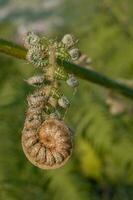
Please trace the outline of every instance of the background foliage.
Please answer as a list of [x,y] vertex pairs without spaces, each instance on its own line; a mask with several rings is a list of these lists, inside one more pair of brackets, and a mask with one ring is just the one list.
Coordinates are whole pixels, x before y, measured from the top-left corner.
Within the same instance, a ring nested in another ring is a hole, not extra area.
[[[0,132],[1,137],[0,142],[0,200],[29,200],[33,199],[46,200],[82,200],[99,200],[131,200],[133,196],[133,117],[132,112],[117,113],[117,115],[113,115],[106,102],[108,96],[106,91],[95,85],[80,80],[80,86],[75,96],[72,96],[72,92],[65,86],[64,90],[72,100],[72,104],[65,119],[75,131],[73,158],[62,168],[50,171],[43,171],[35,167],[27,161],[22,151],[21,144],[21,132],[24,120],[26,108],[26,97],[30,92],[30,87],[28,87],[24,80],[35,73],[33,67],[25,62],[2,55],[0,56]],[[38,1],[32,1],[32,6],[30,0],[26,1],[4,1],[0,0],[0,11],[4,10],[0,15],[0,37],[10,40],[15,40],[21,43],[24,32],[31,29],[59,38],[66,33],[72,33],[80,40],[79,45],[80,49],[92,58],[94,68],[98,71],[103,72],[113,78],[125,78],[129,80],[133,78],[133,47],[132,43],[133,35],[132,17],[133,13],[133,0],[122,0],[115,1],[107,0],[90,0]]]

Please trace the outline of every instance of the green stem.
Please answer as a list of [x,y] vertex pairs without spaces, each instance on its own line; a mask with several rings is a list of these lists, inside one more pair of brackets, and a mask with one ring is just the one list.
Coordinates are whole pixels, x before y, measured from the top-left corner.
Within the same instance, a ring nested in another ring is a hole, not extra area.
[[[97,84],[117,91],[125,96],[130,97],[128,98],[133,98],[133,88],[129,87],[125,84],[121,83],[106,76],[91,69],[86,68],[64,60],[57,59],[57,63],[60,65],[64,66],[64,67],[67,71],[76,75],[76,76],[89,81]],[[4,53],[11,56],[21,59],[26,59],[26,55],[27,51],[26,49],[18,45],[11,42],[0,39],[0,52]]]
[[4,53],[11,56],[21,59],[26,59],[26,51],[27,53],[26,49],[25,49],[19,45],[15,44],[16,43],[11,42],[1,39],[0,40],[0,52]]

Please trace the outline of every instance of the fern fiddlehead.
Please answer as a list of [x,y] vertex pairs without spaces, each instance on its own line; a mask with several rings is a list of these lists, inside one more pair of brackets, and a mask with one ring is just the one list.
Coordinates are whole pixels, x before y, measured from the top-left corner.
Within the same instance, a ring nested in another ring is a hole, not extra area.
[[72,132],[68,126],[64,123],[63,116],[70,104],[70,103],[66,96],[60,92],[59,84],[60,80],[64,80],[68,86],[74,88],[78,86],[78,81],[73,74],[67,74],[62,66],[57,65],[56,61],[56,57],[70,61],[75,61],[79,59],[80,55],[79,49],[75,48],[77,41],[74,37],[69,34],[64,36],[61,42],[44,37],[40,37],[33,32],[29,32],[25,38],[25,46],[28,50],[27,55],[27,60],[35,67],[41,69],[41,75],[36,75],[28,79],[27,82],[30,85],[35,86],[35,90],[32,94],[27,97],[28,107],[25,121],[24,126],[22,133],[22,146],[26,156],[32,164],[40,168],[45,169],[52,169],[60,167],[65,164],[70,157],[72,152],[73,140]]

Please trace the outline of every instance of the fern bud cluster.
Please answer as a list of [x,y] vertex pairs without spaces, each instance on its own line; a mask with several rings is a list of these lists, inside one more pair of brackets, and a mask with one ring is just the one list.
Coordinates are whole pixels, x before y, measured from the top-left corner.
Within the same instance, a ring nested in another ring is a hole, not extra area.
[[39,167],[43,169],[50,169],[57,168],[65,164],[70,157],[72,152],[72,132],[68,126],[64,123],[63,117],[71,102],[68,99],[60,89],[60,85],[62,81],[65,81],[67,85],[73,88],[77,87],[79,83],[73,74],[69,74],[65,71],[63,67],[58,65],[56,61],[57,58],[63,59],[69,61],[74,61],[78,60],[80,56],[80,52],[76,45],[77,41],[74,37],[69,34],[65,35],[59,43],[57,40],[50,39],[46,37],[40,37],[32,32],[28,32],[25,38],[25,44],[24,44],[28,51],[27,54],[27,59],[29,63],[33,64],[34,67],[39,69],[40,73],[28,79],[27,83],[35,88],[34,92],[27,97],[28,107],[24,126],[22,134],[22,143],[23,149],[27,157],[34,165]]

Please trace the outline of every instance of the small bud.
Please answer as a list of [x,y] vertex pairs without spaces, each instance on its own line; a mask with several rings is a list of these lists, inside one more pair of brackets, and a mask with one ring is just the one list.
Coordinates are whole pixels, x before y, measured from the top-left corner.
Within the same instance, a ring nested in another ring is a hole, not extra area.
[[72,61],[74,61],[78,59],[79,59],[80,55],[80,52],[78,48],[76,48],[71,50],[70,49],[69,53],[71,57]]
[[42,84],[44,81],[44,76],[40,75],[35,75],[37,76],[34,76],[28,79],[27,82],[29,85],[33,85],[34,86]]
[[79,81],[73,76],[75,75],[70,75],[68,80],[65,82],[69,85],[67,86],[73,87],[77,87],[79,85]]
[[27,56],[26,57],[29,62],[33,63],[37,62],[37,59],[38,61],[41,55],[39,50],[38,52],[38,49],[34,48],[32,48],[28,50],[30,51],[27,52]]
[[38,35],[37,35],[33,32],[28,32],[26,36],[25,37],[24,46],[28,49],[32,46],[37,45],[35,44],[39,43],[40,39]]
[[66,47],[69,48],[75,45],[76,42],[77,44],[77,42],[71,34],[67,34],[63,36],[65,37],[62,38],[63,45],[64,43]]
[[27,60],[31,63],[36,67],[43,67],[48,65],[48,55],[43,52],[37,48],[33,47],[35,48],[30,48],[28,52],[27,53],[27,57],[26,55]]
[[62,96],[58,101],[59,106],[60,106],[65,109],[70,105],[69,100],[64,96]]

